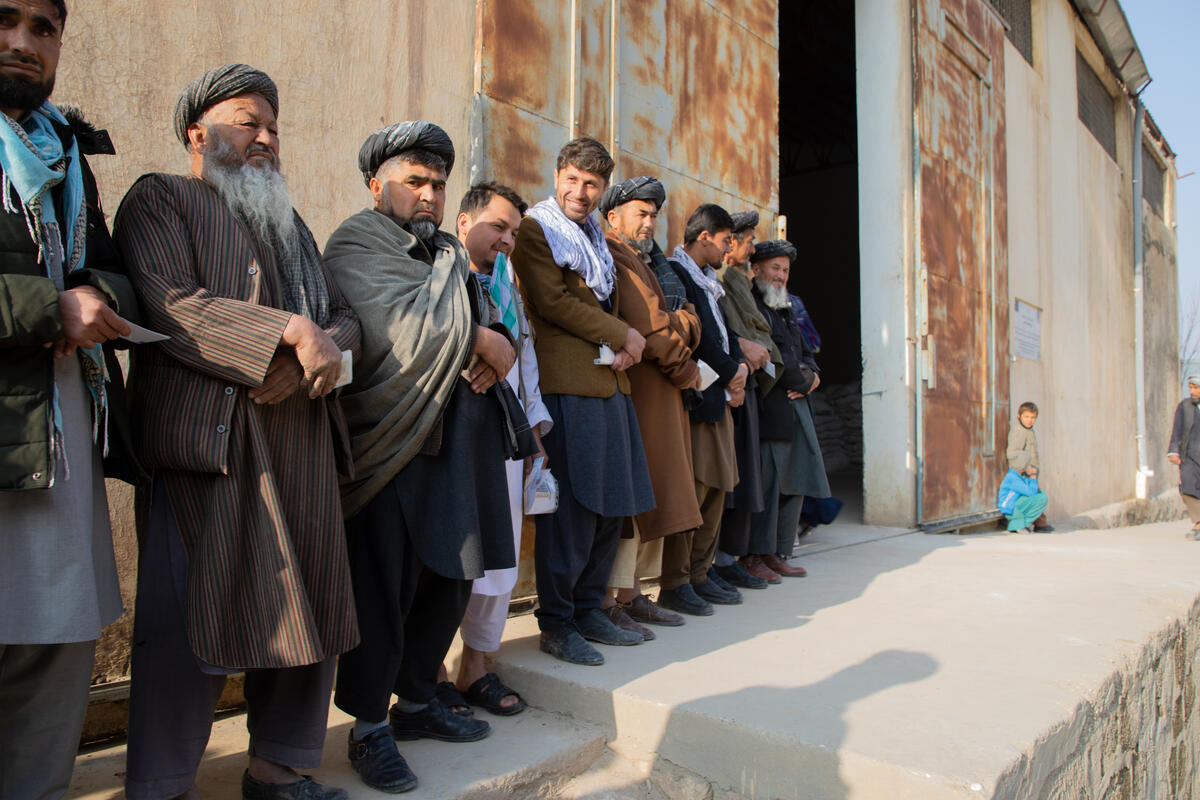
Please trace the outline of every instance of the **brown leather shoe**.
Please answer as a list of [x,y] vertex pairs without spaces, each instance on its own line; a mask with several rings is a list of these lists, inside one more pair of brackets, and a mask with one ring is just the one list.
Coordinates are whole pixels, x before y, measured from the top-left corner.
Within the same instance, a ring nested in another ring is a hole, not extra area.
[[740,562],[746,571],[752,575],[766,580],[771,584],[778,584],[782,583],[782,577],[766,565],[761,557],[756,555],[749,555],[741,558]]
[[685,620],[683,616],[674,612],[664,609],[659,606],[647,596],[643,594],[638,596],[628,604],[618,603],[631,619],[640,623],[675,627],[685,625]]
[[774,554],[770,554],[761,557],[765,566],[782,576],[787,577],[805,577],[807,573],[803,567],[793,566],[779,556]]
[[656,635],[648,628],[634,621],[619,604],[602,610],[606,614],[613,624],[622,629],[636,633],[642,636],[644,641],[650,641],[656,639]]

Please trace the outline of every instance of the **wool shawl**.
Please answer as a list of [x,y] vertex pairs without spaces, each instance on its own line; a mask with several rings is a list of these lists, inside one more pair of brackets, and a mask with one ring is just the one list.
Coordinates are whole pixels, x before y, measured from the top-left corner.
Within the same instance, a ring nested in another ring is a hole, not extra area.
[[349,428],[355,476],[340,478],[346,519],[353,517],[414,458],[439,422],[472,347],[474,329],[466,280],[469,274],[469,257],[456,239],[439,230],[435,238],[432,266],[415,255],[424,245],[390,217],[368,208],[346,219],[333,234],[325,247],[325,264],[358,317],[363,331],[362,356],[354,368],[354,382],[342,392],[342,405]]

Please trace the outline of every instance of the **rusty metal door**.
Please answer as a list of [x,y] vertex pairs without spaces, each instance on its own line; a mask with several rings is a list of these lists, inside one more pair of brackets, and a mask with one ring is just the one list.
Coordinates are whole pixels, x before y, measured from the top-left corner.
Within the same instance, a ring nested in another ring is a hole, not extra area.
[[1006,466],[1004,450],[1008,416],[1008,339],[1004,105],[1004,23],[984,0],[914,0],[915,205],[917,260],[916,319],[919,342],[917,406],[918,515],[920,523],[966,516],[994,507],[998,487]]

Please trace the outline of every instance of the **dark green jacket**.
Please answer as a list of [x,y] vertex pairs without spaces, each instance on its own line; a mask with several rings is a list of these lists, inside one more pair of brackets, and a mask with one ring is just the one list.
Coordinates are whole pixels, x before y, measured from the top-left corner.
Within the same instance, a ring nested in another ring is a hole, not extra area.
[[[0,490],[13,491],[48,487],[51,449],[53,377],[53,355],[45,346],[63,337],[57,290],[39,260],[15,191],[10,189],[9,205],[16,213],[0,210],[0,419]],[[85,159],[82,164],[88,220],[85,267],[66,275],[67,289],[90,284],[105,294],[114,310],[127,320],[138,321],[137,301],[110,234],[99,201],[95,180]],[[132,456],[130,427],[125,405],[121,368],[110,344],[104,348],[109,373],[108,396],[109,457],[105,461],[106,475],[135,483],[145,476]],[[81,155],[113,152],[106,133],[94,130],[77,118],[57,131],[67,147],[77,137]],[[61,192],[52,192],[54,202],[61,203]]]

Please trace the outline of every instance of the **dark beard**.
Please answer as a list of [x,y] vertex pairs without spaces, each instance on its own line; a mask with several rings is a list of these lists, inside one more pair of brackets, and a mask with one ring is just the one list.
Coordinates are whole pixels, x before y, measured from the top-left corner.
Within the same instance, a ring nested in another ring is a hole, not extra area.
[[438,227],[435,223],[427,219],[422,219],[418,220],[410,220],[405,227],[415,236],[427,245],[432,243],[437,233]]
[[38,84],[0,75],[0,108],[17,109],[27,114],[39,108],[51,96],[55,83],[55,79],[52,75],[47,82]]

